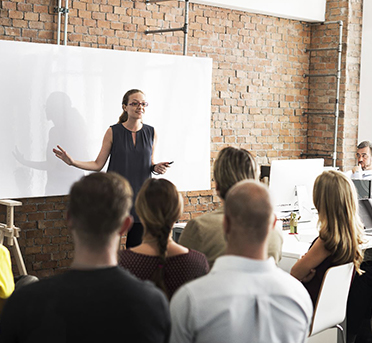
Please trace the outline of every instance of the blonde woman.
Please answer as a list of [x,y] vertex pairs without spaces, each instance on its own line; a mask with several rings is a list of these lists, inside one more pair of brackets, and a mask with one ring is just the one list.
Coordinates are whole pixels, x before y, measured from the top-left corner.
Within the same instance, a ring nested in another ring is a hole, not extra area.
[[323,276],[327,269],[332,266],[353,262],[357,273],[361,274],[360,265],[363,259],[363,255],[360,245],[362,242],[363,225],[359,218],[357,208],[357,196],[355,188],[351,181],[343,173],[331,170],[324,172],[318,176],[314,184],[313,195],[313,202],[318,212],[319,236],[312,244],[309,250],[291,269],[291,274],[302,282],[307,289],[315,306]]
[[154,281],[157,286],[165,292],[169,299],[180,286],[189,281],[206,274],[209,270],[209,266],[205,255],[201,253],[178,244],[172,239],[172,227],[182,214],[183,208],[182,199],[179,194],[176,187],[170,182],[164,179],[148,179],[144,184],[139,193],[136,200],[135,207],[138,215],[144,227],[144,233],[141,245],[130,249],[124,250],[119,252],[119,265],[128,270],[140,279]]

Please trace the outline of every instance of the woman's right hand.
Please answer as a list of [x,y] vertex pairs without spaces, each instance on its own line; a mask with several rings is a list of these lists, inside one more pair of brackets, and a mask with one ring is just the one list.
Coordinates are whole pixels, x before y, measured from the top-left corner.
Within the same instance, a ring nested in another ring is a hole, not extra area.
[[73,165],[74,161],[71,157],[63,148],[58,145],[57,146],[58,149],[54,148],[53,151],[56,157],[60,159],[68,165]]

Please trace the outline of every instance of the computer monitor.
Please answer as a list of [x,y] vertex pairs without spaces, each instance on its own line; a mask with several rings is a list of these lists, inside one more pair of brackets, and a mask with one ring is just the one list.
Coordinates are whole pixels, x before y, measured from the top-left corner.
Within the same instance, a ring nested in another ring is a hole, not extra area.
[[372,230],[372,200],[370,199],[359,199],[358,202],[359,202],[358,211],[360,218],[361,219],[364,226],[365,230],[370,233]]
[[372,197],[372,184],[371,186],[372,180],[362,179],[354,179],[352,180],[356,188],[358,195],[358,199],[368,199]]
[[314,207],[312,197],[313,191],[313,187],[316,177],[322,173],[324,168],[324,159],[299,159],[295,160],[276,160],[272,161],[270,171],[270,180],[269,187],[273,201],[274,209],[277,213],[287,211],[299,211],[303,221],[311,220],[311,211]]

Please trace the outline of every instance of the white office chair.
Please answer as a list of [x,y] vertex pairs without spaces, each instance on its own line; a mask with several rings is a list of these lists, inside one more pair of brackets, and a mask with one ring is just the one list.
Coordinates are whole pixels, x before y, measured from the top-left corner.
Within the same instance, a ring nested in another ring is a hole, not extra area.
[[343,328],[340,324],[344,321],[346,314],[347,299],[354,270],[354,266],[352,262],[350,263],[329,268],[326,272],[324,276],[315,308],[312,323],[310,329],[309,337],[313,336],[321,332],[331,328],[336,328],[340,330],[343,342],[345,343],[346,341]]

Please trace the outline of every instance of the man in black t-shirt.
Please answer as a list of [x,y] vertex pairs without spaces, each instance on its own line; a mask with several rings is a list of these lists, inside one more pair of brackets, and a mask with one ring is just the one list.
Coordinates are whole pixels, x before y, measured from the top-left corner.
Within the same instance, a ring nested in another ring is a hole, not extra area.
[[132,217],[128,214],[132,204],[132,191],[128,182],[116,173],[94,173],[81,179],[73,185],[70,194],[70,201],[67,220],[75,242],[75,256],[70,271],[32,284],[14,292],[5,305],[0,321],[0,339],[1,343],[14,342],[111,342],[118,341],[147,343],[168,342],[170,327],[168,304],[166,298],[153,284],[140,281],[117,266],[117,251],[121,235],[127,231],[132,224]]

